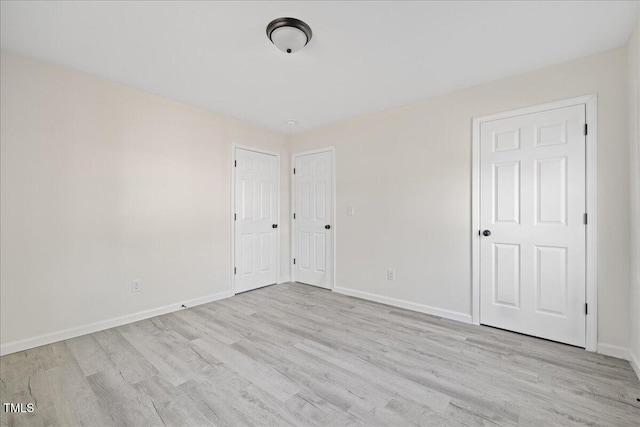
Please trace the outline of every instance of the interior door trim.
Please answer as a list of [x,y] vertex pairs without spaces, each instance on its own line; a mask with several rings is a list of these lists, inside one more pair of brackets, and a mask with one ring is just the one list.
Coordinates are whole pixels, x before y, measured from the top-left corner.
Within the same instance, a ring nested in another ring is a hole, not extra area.
[[473,118],[472,125],[472,232],[471,240],[472,260],[472,297],[471,302],[472,324],[480,325],[480,238],[479,234],[480,214],[480,127],[482,123],[500,119],[508,118],[578,105],[585,105],[588,130],[586,137],[586,211],[588,215],[586,230],[586,299],[588,306],[588,312],[586,318],[586,351],[597,352],[597,321],[598,315],[597,292],[597,147],[597,94],[589,94],[582,96],[495,114]]
[[[336,174],[335,149],[334,145],[322,148],[301,152],[293,153],[291,159],[291,166],[290,170],[291,182],[291,215],[293,215],[296,204],[296,176],[293,171],[294,170],[296,158],[308,155],[329,152],[331,153],[332,171],[332,207],[331,218],[333,234],[332,245],[332,268],[330,274],[330,290],[333,291],[336,286],[336,247],[337,236],[336,205]],[[296,271],[293,261],[297,254],[295,242],[296,238],[296,222],[291,216],[291,257],[290,261],[291,277],[292,282],[296,282]]]
[[[236,175],[235,171],[236,157],[236,150],[241,149],[269,155],[276,156],[276,162],[277,175],[276,186],[276,199],[277,197],[276,215],[279,221],[281,220],[281,211],[280,207],[281,203],[280,194],[280,177],[281,173],[280,164],[280,154],[279,152],[233,143],[231,144],[231,161],[230,165],[231,183],[231,197],[230,210],[231,234],[230,239],[231,243],[230,247],[231,251],[230,276],[231,292],[236,295],[235,270],[236,265],[235,260],[235,231],[236,222],[234,218],[236,203],[235,191],[236,189]],[[280,284],[280,241],[281,227],[278,227],[276,231],[276,281]]]

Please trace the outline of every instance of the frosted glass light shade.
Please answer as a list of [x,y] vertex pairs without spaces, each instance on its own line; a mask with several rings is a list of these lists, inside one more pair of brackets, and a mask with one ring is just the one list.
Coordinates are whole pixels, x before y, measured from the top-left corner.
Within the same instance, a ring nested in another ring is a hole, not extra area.
[[286,27],[281,27],[274,30],[271,35],[271,39],[274,45],[283,52],[290,53],[295,53],[304,47],[307,42],[307,38],[304,32],[297,28],[285,26]]
[[277,48],[286,53],[293,53],[299,51],[311,40],[312,34],[311,28],[306,23],[295,18],[284,17],[275,19],[269,23],[266,29],[267,36]]

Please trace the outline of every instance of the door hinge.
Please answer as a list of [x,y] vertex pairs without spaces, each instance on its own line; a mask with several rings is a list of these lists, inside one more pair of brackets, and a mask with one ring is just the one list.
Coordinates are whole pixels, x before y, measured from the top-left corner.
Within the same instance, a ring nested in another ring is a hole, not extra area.
[[293,168],[293,174],[296,174],[296,168]]
[[585,123],[584,128],[584,135],[588,135],[588,125],[589,124]]
[[237,160],[234,160],[234,167],[237,167]]
[[588,303],[585,303],[585,315],[588,315]]
[[238,274],[237,273],[237,269],[238,268],[234,267],[234,275]]
[[234,221],[237,220],[237,215],[238,214],[234,213]]
[[588,217],[587,213],[584,213],[583,216],[583,222],[586,226],[588,222]]
[[293,214],[293,218],[295,221],[296,217],[296,215],[294,212]]
[[296,264],[296,260],[294,257],[293,262],[294,266]]

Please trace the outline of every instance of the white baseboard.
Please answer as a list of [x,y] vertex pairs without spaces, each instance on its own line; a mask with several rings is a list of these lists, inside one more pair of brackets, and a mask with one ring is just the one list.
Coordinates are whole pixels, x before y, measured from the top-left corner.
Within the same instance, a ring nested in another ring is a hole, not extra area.
[[629,354],[629,361],[632,367],[639,379],[640,379],[640,357],[639,357],[633,353],[630,349]]
[[280,278],[277,283],[279,284],[282,283],[286,283],[291,281],[291,280],[290,276],[284,276]]
[[41,335],[0,345],[0,356],[17,352],[88,334],[142,320],[176,311],[181,310],[183,304],[189,308],[195,306],[219,300],[233,296],[233,292],[229,290],[204,297],[143,311],[127,315],[105,320],[78,327],[66,329],[61,331]]
[[630,354],[629,349],[621,346],[608,344],[604,343],[598,343],[597,349],[597,353],[618,358],[626,360],[630,360]]
[[472,316],[469,314],[443,309],[438,308],[426,305],[373,294],[366,292],[340,287],[334,287],[334,292],[380,303],[392,306],[445,318],[467,323],[472,323]]

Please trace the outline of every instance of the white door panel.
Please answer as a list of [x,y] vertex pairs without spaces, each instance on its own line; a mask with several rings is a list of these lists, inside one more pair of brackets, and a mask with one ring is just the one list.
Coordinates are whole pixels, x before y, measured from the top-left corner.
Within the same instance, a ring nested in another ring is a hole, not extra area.
[[272,226],[278,224],[278,191],[277,187],[278,179],[277,158],[272,155],[236,148],[235,156],[235,292],[237,293],[276,283],[277,279],[277,229]]
[[294,176],[295,186],[295,246],[296,250],[294,266],[296,281],[331,289],[331,272],[333,260],[333,240],[332,207],[333,199],[332,172],[332,156],[330,151],[295,157],[295,166],[296,172]]
[[482,123],[481,128],[480,167],[481,171],[480,218],[481,229],[491,231],[489,236],[481,235],[480,269],[481,273],[481,323],[584,347],[586,326],[585,301],[586,230],[583,221],[585,210],[585,106],[575,106]]

